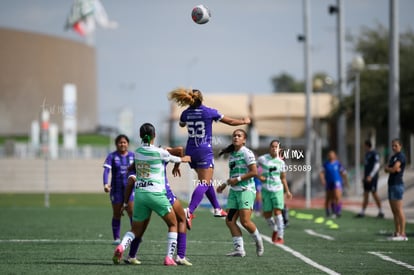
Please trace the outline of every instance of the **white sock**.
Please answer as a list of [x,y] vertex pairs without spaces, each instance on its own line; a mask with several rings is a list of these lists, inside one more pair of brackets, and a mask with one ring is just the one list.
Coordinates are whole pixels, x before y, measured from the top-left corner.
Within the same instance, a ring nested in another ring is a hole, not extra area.
[[126,232],[120,244],[121,244],[124,250],[124,251],[129,247],[131,243],[135,238],[135,236],[133,232],[129,231],[127,232]]
[[244,242],[242,236],[236,236],[232,238],[233,240],[234,249],[238,251],[244,251]]
[[257,228],[256,228],[255,232],[251,233],[251,235],[254,241],[257,243],[262,241],[262,238]]
[[167,245],[167,256],[171,258],[173,258],[173,256],[175,252],[177,245],[177,236],[178,236],[177,232],[168,232],[167,239],[168,244]]
[[273,232],[276,232],[277,231],[277,227],[275,222],[273,218],[274,217],[269,217],[271,218],[266,219],[267,223]]
[[282,214],[280,214],[276,216],[276,222],[278,230],[278,237],[283,238],[284,234],[284,225],[283,218]]

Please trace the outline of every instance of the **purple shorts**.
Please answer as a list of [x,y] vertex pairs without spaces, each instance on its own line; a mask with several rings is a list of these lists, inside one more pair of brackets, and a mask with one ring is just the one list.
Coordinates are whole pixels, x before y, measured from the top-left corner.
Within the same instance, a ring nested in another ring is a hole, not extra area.
[[191,156],[191,161],[189,164],[192,169],[201,168],[205,169],[214,167],[214,155],[211,147],[206,148],[198,147],[187,147],[186,150],[186,154]]
[[[119,192],[113,192],[111,191],[110,195],[110,199],[112,204],[122,204],[124,201],[124,192],[122,189],[122,192],[118,191]],[[129,199],[130,203],[132,201],[134,201],[134,192],[132,192],[130,197]]]
[[329,191],[335,190],[338,189],[342,189],[342,183],[340,181],[337,181],[333,182],[327,182],[326,185],[326,190]]

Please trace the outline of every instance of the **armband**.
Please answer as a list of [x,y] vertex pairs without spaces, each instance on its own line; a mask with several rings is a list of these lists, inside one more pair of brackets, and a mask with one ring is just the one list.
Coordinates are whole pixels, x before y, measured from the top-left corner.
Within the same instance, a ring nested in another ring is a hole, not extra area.
[[237,179],[238,182],[242,181],[241,176],[238,176]]

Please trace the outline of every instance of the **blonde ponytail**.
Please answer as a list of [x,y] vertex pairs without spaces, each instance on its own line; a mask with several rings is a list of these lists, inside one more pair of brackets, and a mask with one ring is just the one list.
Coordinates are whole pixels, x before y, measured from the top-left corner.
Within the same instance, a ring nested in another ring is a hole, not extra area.
[[198,106],[202,104],[203,98],[201,92],[197,90],[186,89],[182,87],[179,87],[170,92],[168,96],[169,100],[171,100],[175,101],[178,105],[183,107],[188,106]]

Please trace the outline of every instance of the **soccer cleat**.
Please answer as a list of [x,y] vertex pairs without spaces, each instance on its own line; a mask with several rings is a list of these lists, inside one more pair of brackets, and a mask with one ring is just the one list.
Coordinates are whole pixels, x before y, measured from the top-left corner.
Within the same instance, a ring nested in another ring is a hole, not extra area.
[[284,244],[284,239],[280,237],[278,237],[275,243],[276,244],[280,244],[278,245]]
[[380,212],[379,214],[378,212],[377,218],[383,219],[385,217],[384,214],[385,213]]
[[192,266],[192,263],[190,262],[189,261],[186,257],[181,258],[181,257],[177,255],[175,261],[178,265]]
[[262,256],[264,252],[264,248],[262,239],[260,239],[260,240],[256,242],[256,252],[257,256],[260,256],[258,257]]
[[278,232],[276,231],[275,230],[272,234],[272,242],[275,243],[276,243],[278,235]]
[[191,213],[190,214],[189,208],[185,208],[184,210],[186,219],[187,229],[190,230],[191,230],[192,226],[192,219],[195,218],[195,215]]
[[232,252],[226,254],[226,256],[239,257],[245,257],[246,254],[244,250],[235,250],[231,251]]
[[218,209],[214,209],[214,217],[225,217],[227,216],[227,212],[220,208],[216,208]]
[[123,245],[118,245],[115,250],[114,252],[113,261],[114,264],[119,264],[121,261],[124,250],[122,246]]
[[355,214],[355,218],[361,218],[365,217],[365,214],[359,213],[356,215]]
[[127,264],[135,265],[139,265],[142,263],[136,258],[127,257],[129,258],[125,259],[124,258],[124,262]]
[[116,246],[120,244],[121,242],[122,241],[118,238],[119,239],[115,239],[112,243],[112,245],[116,245]]
[[173,259],[168,256],[166,256],[164,260],[164,265],[169,266],[176,266],[177,264]]

